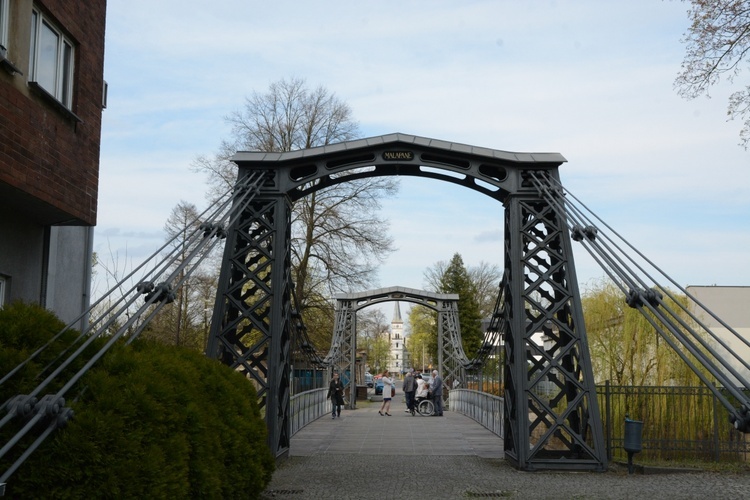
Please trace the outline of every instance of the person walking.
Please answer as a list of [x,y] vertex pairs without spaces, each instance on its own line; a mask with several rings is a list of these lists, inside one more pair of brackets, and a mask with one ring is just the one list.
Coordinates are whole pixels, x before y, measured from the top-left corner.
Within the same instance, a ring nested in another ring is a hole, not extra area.
[[339,378],[339,374],[334,371],[329,387],[327,398],[331,399],[332,409],[332,419],[334,419],[341,414],[341,407],[344,403],[343,397],[344,391],[344,386],[342,382]]
[[443,407],[442,396],[443,384],[442,379],[439,374],[437,370],[432,370],[432,380],[430,384],[430,390],[432,394],[434,406],[434,412],[433,416],[443,416]]
[[414,370],[410,369],[405,375],[402,387],[405,397],[407,408],[404,412],[410,412],[413,416],[415,413],[414,401],[416,390],[416,382],[413,374]]
[[394,387],[394,380],[389,377],[389,371],[385,370],[381,376],[383,383],[383,402],[380,409],[378,413],[382,416],[384,415],[391,416],[389,412],[391,403],[392,395],[392,390]]

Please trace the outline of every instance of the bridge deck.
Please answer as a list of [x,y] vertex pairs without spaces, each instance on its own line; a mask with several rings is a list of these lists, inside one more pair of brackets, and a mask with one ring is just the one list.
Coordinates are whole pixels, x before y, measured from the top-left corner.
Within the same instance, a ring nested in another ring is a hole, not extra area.
[[291,440],[290,458],[279,465],[268,488],[262,495],[263,499],[369,499],[384,500],[410,498],[450,499],[478,497],[554,499],[575,498],[618,499],[643,498],[750,498],[750,475],[697,472],[678,474],[628,475],[626,467],[614,465],[605,473],[518,472],[504,460],[501,439],[465,416],[446,411],[444,417],[413,417],[403,412],[405,407],[398,394],[389,418],[377,414],[380,403],[365,403],[355,411],[343,410],[341,420],[325,416],[298,432]]
[[446,411],[443,417],[423,417],[418,414],[414,416],[404,412],[406,406],[401,400],[401,395],[397,395],[391,407],[391,417],[378,415],[381,402],[359,403],[356,410],[343,410],[341,418],[333,419],[328,415],[302,429],[291,439],[290,456],[305,456],[327,453],[358,455],[435,456],[450,455],[473,455],[485,458],[503,458],[502,439],[464,415]]

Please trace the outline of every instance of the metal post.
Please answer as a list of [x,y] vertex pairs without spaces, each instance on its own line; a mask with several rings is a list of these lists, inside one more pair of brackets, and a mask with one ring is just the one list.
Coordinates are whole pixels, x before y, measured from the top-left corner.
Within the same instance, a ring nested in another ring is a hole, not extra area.
[[720,452],[719,435],[718,412],[718,400],[714,392],[712,391],[713,412],[714,430],[714,449],[715,461],[718,462],[720,461]]
[[606,439],[605,437],[607,452],[607,456],[608,460],[612,460],[613,456],[612,445],[612,419],[611,404],[610,381],[606,379],[605,384],[605,407],[606,429]]

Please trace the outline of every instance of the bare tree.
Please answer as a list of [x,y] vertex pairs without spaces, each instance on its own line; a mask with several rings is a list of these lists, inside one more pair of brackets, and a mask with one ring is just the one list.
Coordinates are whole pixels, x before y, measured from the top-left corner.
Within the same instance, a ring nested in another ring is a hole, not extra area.
[[469,277],[477,292],[477,300],[482,318],[490,318],[494,312],[494,308],[499,292],[499,287],[502,276],[502,272],[500,268],[497,264],[491,264],[481,260],[477,266],[468,266]]
[[255,92],[246,101],[244,109],[231,113],[227,120],[233,125],[233,137],[238,145],[248,150],[267,151],[292,151],[341,142],[355,138],[358,133],[358,126],[354,120],[349,106],[323,87],[319,86],[312,91],[307,88],[305,80],[293,77],[291,80],[283,80],[271,84],[267,93],[261,94]]
[[[686,49],[681,71],[674,84],[680,96],[689,99],[704,95],[709,95],[709,88],[724,79],[731,83],[746,67],[742,65],[750,50],[750,0],[692,0],[688,15],[691,24],[683,39]],[[744,119],[743,127],[740,133],[741,144],[746,150],[750,144],[750,85],[746,85],[741,89],[736,91],[730,96],[727,112],[730,119]]]
[[[393,242],[388,233],[388,221],[378,216],[382,199],[394,195],[398,189],[397,181],[389,177],[351,180],[313,193],[294,203],[292,218],[292,264],[296,299],[304,318],[315,310],[316,319],[309,322],[322,325],[329,323],[321,320],[320,313],[334,318],[330,295],[339,291],[351,291],[375,285],[377,267],[393,250]],[[215,200],[217,193],[225,192],[236,180],[236,165],[229,160],[237,150],[273,151],[281,152],[326,145],[353,139],[358,136],[358,127],[347,104],[323,87],[309,89],[303,79],[295,78],[272,83],[266,93],[254,92],[246,101],[243,108],[230,114],[226,119],[232,126],[232,137],[224,141],[213,158],[198,157],[192,167],[209,174],[210,199]],[[311,340],[330,338],[330,332],[314,332],[310,330]]]
[[[151,322],[145,335],[168,344],[188,346],[200,350],[205,347],[200,327],[205,315],[205,287],[200,285],[212,279],[207,274],[200,277],[200,273],[187,276],[183,268],[176,277],[177,281],[183,282],[182,286],[175,288],[175,301],[165,305]],[[173,208],[164,228],[169,241],[173,239],[173,247],[176,251],[172,266],[176,268],[185,261],[193,249],[189,236],[199,224],[197,207],[190,203],[182,201]]]
[[381,361],[385,362],[386,358],[380,359],[376,357],[376,342],[378,338],[382,337],[382,332],[387,332],[388,328],[388,324],[385,315],[380,309],[374,308],[367,308],[357,314],[357,341],[358,351],[364,351],[368,363],[373,370]]
[[[502,272],[498,265],[480,261],[478,265],[466,267],[471,282],[476,291],[476,299],[478,303],[481,317],[486,318],[490,317],[494,311],[494,307],[499,291],[499,285],[502,278]],[[436,291],[440,290],[449,265],[449,261],[438,261],[424,271],[424,282],[428,290]]]

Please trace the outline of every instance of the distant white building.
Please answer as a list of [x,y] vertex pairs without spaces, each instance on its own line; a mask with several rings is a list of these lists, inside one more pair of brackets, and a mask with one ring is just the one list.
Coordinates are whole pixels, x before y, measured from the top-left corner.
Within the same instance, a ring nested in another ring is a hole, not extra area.
[[[750,341],[750,286],[717,286],[689,286],[685,289],[699,302],[721,319],[747,341]],[[750,359],[750,348],[744,343],[733,335],[715,319],[706,314],[696,314],[702,322],[744,360]],[[750,373],[735,365],[744,376],[750,377]],[[693,307],[694,312],[701,308]]]
[[395,302],[394,311],[389,336],[390,345],[389,362],[388,370],[393,374],[401,374],[404,370],[408,368],[407,361],[407,355],[405,347],[406,340],[404,334],[404,326],[400,311],[400,306],[398,301]]

